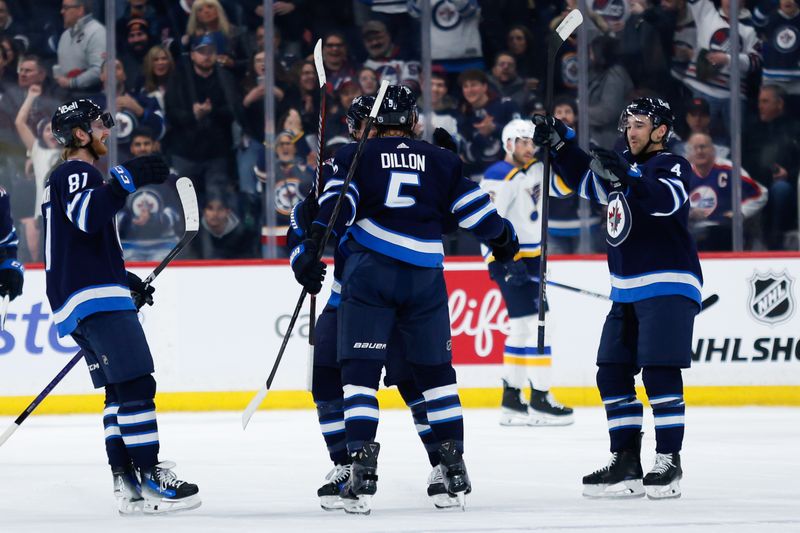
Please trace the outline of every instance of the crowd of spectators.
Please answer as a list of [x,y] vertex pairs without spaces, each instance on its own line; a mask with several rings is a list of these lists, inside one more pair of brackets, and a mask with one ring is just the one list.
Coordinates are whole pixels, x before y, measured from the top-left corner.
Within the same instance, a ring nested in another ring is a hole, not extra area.
[[[375,94],[381,80],[405,84],[421,94],[421,0],[276,0],[274,4],[274,58],[264,58],[263,0],[116,0],[116,111],[119,160],[156,151],[166,156],[176,176],[190,176],[200,194],[202,223],[191,257],[213,259],[261,257],[264,237],[277,236],[279,253],[285,256],[282,239],[292,206],[308,192],[317,164],[319,88],[311,51],[321,37],[328,92],[325,157],[348,140],[345,112],[355,95]],[[752,249],[797,249],[798,175],[800,171],[800,8],[797,0],[743,0],[739,11],[740,55],[734,59],[729,52],[730,0],[589,0],[585,19],[589,42],[588,115],[578,117],[578,58],[575,38],[564,44],[555,61],[556,114],[569,123],[588,122],[592,144],[608,148],[625,146],[617,131],[619,112],[635,96],[657,96],[671,103],[677,118],[671,148],[687,156],[696,170],[690,193],[693,223],[701,249],[730,249],[731,201],[720,196],[730,194],[730,65],[736,60],[742,73],[743,211],[746,217],[746,245]],[[24,260],[41,261],[39,202],[47,175],[60,154],[48,125],[55,106],[70,98],[89,98],[104,106],[110,66],[106,60],[105,0],[0,0],[0,185],[11,192]],[[504,156],[499,135],[508,120],[544,112],[545,38],[577,1],[434,0],[430,35],[433,66],[431,102],[419,99],[421,113],[429,114],[434,127],[443,127],[456,139],[467,176],[477,180],[488,166]],[[158,260],[182,232],[177,201],[168,184],[132,194],[120,218],[120,234],[128,259]],[[578,251],[577,200],[555,201],[551,224],[556,249],[566,254]],[[275,75],[275,190],[265,191],[267,180],[264,126],[265,67]],[[598,211],[590,215],[592,251],[601,251],[603,229]],[[475,245],[458,238],[447,241],[452,252],[473,253]],[[265,209],[275,210],[277,227],[265,227]],[[718,181],[709,194],[711,175]]]

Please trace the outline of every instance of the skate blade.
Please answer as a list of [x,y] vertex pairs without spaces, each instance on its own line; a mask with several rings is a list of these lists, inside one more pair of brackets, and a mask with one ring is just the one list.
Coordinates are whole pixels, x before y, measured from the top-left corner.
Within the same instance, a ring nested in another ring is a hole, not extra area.
[[140,498],[141,499],[135,500],[130,500],[126,498],[124,499],[118,499],[118,511],[121,516],[126,516],[130,515],[139,514],[143,512],[144,504],[144,500]]
[[500,424],[502,426],[524,426],[528,425],[528,414],[515,411],[509,409],[503,408],[501,413]]
[[149,500],[145,498],[144,508],[143,510],[145,514],[163,514],[176,512],[193,510],[201,506],[202,502],[198,493],[179,500],[173,500],[165,498]]
[[346,503],[338,496],[321,496],[320,499],[320,505],[323,510],[328,511],[336,511],[344,509]]
[[573,415],[566,415],[560,416],[550,415],[534,412],[532,412],[527,421],[527,426],[565,426],[574,424],[574,419]]
[[371,512],[371,503],[372,495],[359,495],[357,499],[349,499],[347,498],[343,499],[344,507],[345,512],[349,514],[369,515]]
[[460,492],[456,494],[457,501],[462,511],[462,512],[466,511],[466,493],[464,492]]
[[583,485],[583,496],[588,498],[597,499],[626,499],[639,498],[644,496],[645,492],[642,479],[636,480],[627,480],[611,485]]
[[677,480],[665,486],[648,485],[644,487],[648,498],[652,500],[671,499],[676,499],[681,497],[681,489]]
[[450,496],[450,495],[445,493],[443,494],[437,494],[430,496],[430,497],[433,502],[434,506],[438,509],[449,509],[459,507],[460,503],[457,497]]

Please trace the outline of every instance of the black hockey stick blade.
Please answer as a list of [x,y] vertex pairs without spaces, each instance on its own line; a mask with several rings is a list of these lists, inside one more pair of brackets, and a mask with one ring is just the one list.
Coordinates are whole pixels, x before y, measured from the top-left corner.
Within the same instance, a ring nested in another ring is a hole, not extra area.
[[701,308],[700,312],[704,311],[718,302],[719,298],[718,294],[713,294],[708,297],[702,300],[701,304]]

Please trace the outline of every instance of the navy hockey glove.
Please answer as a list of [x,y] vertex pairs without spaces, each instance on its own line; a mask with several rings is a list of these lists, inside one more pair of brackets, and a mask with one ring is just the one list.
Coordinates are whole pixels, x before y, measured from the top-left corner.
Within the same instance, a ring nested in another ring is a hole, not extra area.
[[504,263],[503,266],[505,270],[505,280],[509,285],[519,287],[531,282],[529,273],[528,272],[526,264],[521,260],[517,260]]
[[22,294],[24,279],[24,265],[15,259],[7,259],[0,263],[0,296],[4,296],[8,295],[11,301]]
[[641,172],[637,167],[632,165],[620,154],[614,151],[601,148],[597,148],[592,152],[593,158],[590,164],[590,168],[597,177],[613,183],[621,183],[625,185],[631,184],[632,180],[642,176]]
[[448,131],[443,128],[439,127],[434,130],[433,135],[433,143],[437,146],[448,150],[452,152],[457,153],[458,149],[457,145]]
[[309,197],[295,205],[291,212],[289,229],[287,231],[287,244],[290,249],[294,248],[302,242],[308,235],[319,208],[315,197]]
[[533,120],[535,127],[533,138],[534,143],[540,146],[549,145],[553,151],[558,152],[566,141],[574,139],[576,135],[574,130],[565,125],[562,121],[551,115],[534,115]]
[[320,292],[325,275],[327,265],[316,258],[319,249],[318,240],[312,237],[303,241],[293,249],[290,255],[290,263],[296,279],[306,290],[310,295],[315,295]]
[[126,196],[141,187],[146,185],[163,183],[169,177],[169,167],[161,156],[157,155],[149,155],[135,158],[114,167],[109,171],[112,177],[111,184],[117,194],[121,196]]
[[518,239],[512,225],[508,220],[504,220],[504,228],[500,235],[491,240],[487,243],[490,248],[495,259],[501,263],[505,264],[513,261],[520,248]]
[[150,305],[154,305],[153,294],[155,292],[155,288],[144,283],[144,281],[135,274],[127,270],[127,280],[130,290],[132,298],[137,310],[141,309],[145,304]]

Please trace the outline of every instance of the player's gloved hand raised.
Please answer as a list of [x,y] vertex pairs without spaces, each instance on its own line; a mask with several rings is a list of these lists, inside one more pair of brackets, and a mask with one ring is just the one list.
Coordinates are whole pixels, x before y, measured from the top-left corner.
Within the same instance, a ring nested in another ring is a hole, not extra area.
[[499,262],[505,264],[513,261],[520,248],[518,239],[513,227],[509,221],[504,219],[504,227],[502,232],[496,237],[488,241],[487,245],[491,248],[494,258]]
[[560,120],[551,115],[534,115],[533,120],[535,127],[533,138],[535,144],[541,146],[548,145],[557,152],[563,146],[565,141],[571,140],[575,138],[575,131],[567,126]]
[[148,155],[132,159],[114,167],[110,171],[112,178],[111,183],[115,192],[122,196],[132,193],[137,189],[146,185],[163,183],[169,176],[169,167],[161,156],[157,155]]
[[15,259],[5,259],[0,265],[0,296],[4,296],[8,295],[11,301],[22,294],[24,279],[24,265]]
[[439,147],[446,149],[457,154],[458,150],[457,145],[450,134],[445,128],[438,127],[434,130],[432,139],[434,144]]
[[327,267],[325,263],[317,259],[317,256],[319,248],[318,239],[313,237],[304,240],[291,251],[290,258],[290,263],[296,279],[306,290],[309,294],[314,295],[318,294],[321,289]]
[[636,167],[632,165],[620,154],[614,151],[601,148],[597,148],[592,151],[593,158],[590,164],[590,168],[597,177],[613,183],[620,183],[627,185],[631,183],[633,179],[642,177],[641,171]]
[[150,305],[154,305],[153,294],[155,292],[155,288],[150,285],[145,284],[144,281],[135,274],[127,270],[127,280],[130,290],[132,298],[137,310],[141,309],[145,304]]
[[505,271],[505,282],[512,286],[523,286],[531,281],[526,264],[521,260],[514,261],[510,261],[503,264]]
[[304,200],[296,204],[292,210],[290,216],[290,223],[287,232],[287,245],[292,249],[301,243],[308,235],[312,224],[316,217],[319,208],[316,200],[313,196],[309,196]]

